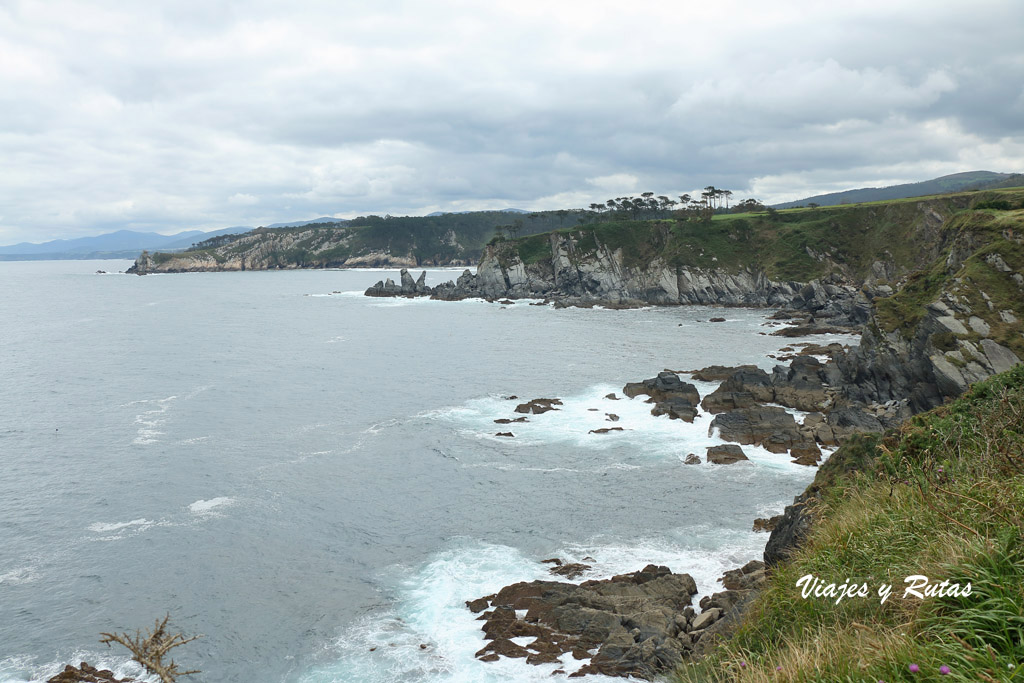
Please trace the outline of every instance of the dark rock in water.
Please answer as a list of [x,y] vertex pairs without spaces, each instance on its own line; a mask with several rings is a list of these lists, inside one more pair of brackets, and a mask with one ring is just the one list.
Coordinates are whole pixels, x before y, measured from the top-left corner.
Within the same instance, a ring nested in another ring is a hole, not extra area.
[[807,326],[795,326],[785,327],[772,332],[771,335],[791,338],[808,336],[818,334],[854,334],[858,331],[854,328],[844,328],[827,326],[809,325]]
[[804,458],[816,452],[820,457],[820,453],[812,438],[803,432],[796,422],[793,416],[782,408],[771,406],[757,406],[718,414],[709,426],[709,435],[717,428],[722,439],[742,444],[759,445],[774,453],[784,453],[796,448]]
[[752,530],[756,532],[761,531],[771,532],[781,520],[783,516],[781,515],[777,515],[770,518],[756,518],[754,521]]
[[[476,654],[483,661],[495,661],[494,655],[523,658],[532,664],[558,661],[559,656],[569,653],[578,660],[591,660],[580,669],[580,674],[597,673],[618,676],[634,675],[648,679],[669,672],[681,663],[684,654],[693,648],[692,639],[686,634],[687,620],[694,615],[690,603],[697,590],[692,578],[684,574],[673,574],[668,568],[649,565],[642,570],[600,581],[586,581],[578,585],[546,581],[523,582],[506,587],[488,599],[492,609],[482,628],[490,643]],[[523,648],[514,647],[511,638],[532,636],[535,640]],[[527,610],[524,619],[516,618],[516,610]],[[592,658],[587,650],[599,650]]]
[[759,369],[754,365],[744,365],[735,367],[716,365],[712,365],[699,370],[693,371],[690,374],[693,379],[700,381],[721,381],[726,379],[735,373],[742,370],[750,371]]
[[606,395],[604,398],[610,400],[620,400],[614,392]]
[[709,322],[716,323],[721,322],[725,322],[726,320],[725,318],[719,317],[714,317],[709,319]]
[[540,561],[543,563],[554,564],[552,565],[561,566],[564,562],[558,558],[550,558]]
[[657,402],[651,412],[653,416],[667,415],[670,419],[680,419],[692,423],[697,415],[697,410],[694,404],[692,404],[688,398],[674,397],[663,401]]
[[693,406],[700,404],[700,396],[695,386],[681,381],[677,374],[670,372],[660,372],[656,378],[647,379],[637,383],[629,383],[624,387],[623,392],[627,397],[632,398],[641,395],[649,395],[652,402],[660,402],[675,398],[685,399]]
[[478,613],[486,610],[489,606],[489,600],[495,596],[491,595],[474,600],[466,601],[465,603],[472,613]]
[[602,428],[591,430],[587,433],[594,434],[604,434],[615,431],[624,431],[623,427],[611,427],[609,428]]
[[393,297],[401,295],[401,288],[391,279],[389,278],[384,281],[379,281],[374,285],[368,288],[364,293],[365,296],[378,297]]
[[696,454],[690,453],[685,457],[684,464],[690,465],[697,464],[701,464],[701,460]]
[[525,416],[513,419],[505,418],[495,419],[494,423],[500,424],[504,424],[519,423],[528,422],[528,418]]
[[620,419],[618,415],[610,413],[606,413],[606,417],[607,421],[617,422]]
[[81,662],[78,669],[68,664],[63,671],[48,679],[47,683],[133,683],[136,679],[127,678],[121,679],[116,678],[112,672],[108,670],[98,670],[84,662]]
[[495,436],[506,437],[514,437],[514,434],[510,432],[500,432],[495,434]]
[[554,407],[564,405],[560,399],[542,398],[538,398],[524,403],[520,404],[515,408],[515,412],[520,413],[542,414],[552,410],[558,410]]
[[748,366],[737,370],[727,377],[717,389],[705,399],[701,406],[708,412],[723,412],[723,409],[719,407],[723,401],[722,396],[728,394],[749,394],[750,399],[756,402],[765,403],[774,401],[775,393],[771,376],[763,370],[755,367],[751,368]]
[[729,464],[733,464],[740,461],[748,460],[748,458],[739,446],[730,444],[707,447],[707,461],[710,463],[724,465]]
[[719,389],[706,396],[703,400],[701,406],[708,413],[715,414],[743,408],[749,408],[758,404],[752,393],[746,392],[722,391]]
[[575,579],[591,569],[591,565],[579,563],[569,563],[554,567],[549,570],[549,573],[571,579]]

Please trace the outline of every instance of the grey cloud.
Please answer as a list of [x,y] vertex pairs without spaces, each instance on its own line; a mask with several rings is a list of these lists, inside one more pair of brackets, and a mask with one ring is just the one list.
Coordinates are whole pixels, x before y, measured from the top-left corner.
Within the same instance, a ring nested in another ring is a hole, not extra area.
[[[371,10],[359,3],[309,2],[158,2],[129,5],[98,0],[49,6],[27,1],[0,9],[0,140],[1,243],[64,237],[127,226],[166,230],[277,221],[321,215],[514,205],[537,209],[568,196],[585,204],[632,191],[682,192],[711,183],[774,200],[856,184],[919,179],[963,169],[957,163],[1005,163],[997,171],[1024,171],[1024,48],[1018,43],[1024,4],[986,0],[968,7],[874,1],[847,8],[806,2],[774,5],[734,0],[682,12],[652,1],[580,3],[498,2],[475,8],[459,3],[388,2]],[[618,177],[621,191],[592,179]]]

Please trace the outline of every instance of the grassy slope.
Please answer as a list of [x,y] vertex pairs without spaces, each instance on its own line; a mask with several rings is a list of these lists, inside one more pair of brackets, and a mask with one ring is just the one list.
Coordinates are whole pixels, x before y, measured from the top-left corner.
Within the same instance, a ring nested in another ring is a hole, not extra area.
[[[703,662],[682,667],[677,681],[889,681],[1024,680],[1024,413],[1024,365],[980,384],[956,402],[916,417],[895,434],[848,443],[820,470],[816,484],[823,487],[818,520],[804,547],[776,571],[735,638]],[[795,582],[810,573],[830,582],[866,582],[873,595],[836,603],[826,598],[802,598]],[[970,597],[902,598],[905,576],[924,574],[932,580],[973,584]],[[883,582],[894,585],[892,597],[883,605],[874,593]],[[942,665],[951,668],[948,676],[940,675]]]
[[879,188],[864,188],[814,196],[793,202],[780,203],[777,207],[788,208],[794,206],[802,206],[812,202],[827,206],[871,200],[883,201],[900,198],[915,197],[940,193],[960,191],[982,187],[987,189],[1007,180],[1006,175],[985,171],[978,171],[955,174],[926,181]]
[[[931,207],[946,217],[963,211],[978,202],[1004,198],[1013,206],[1024,206],[1024,189],[978,192],[812,209],[789,209],[774,214],[721,214],[709,223],[694,221],[629,221],[601,222],[562,232],[576,235],[581,256],[589,252],[600,242],[614,249],[622,248],[626,263],[643,266],[658,257],[673,265],[737,269],[747,266],[761,267],[773,279],[806,281],[823,276],[837,269],[854,278],[866,278],[874,260],[888,260],[909,271],[928,268],[936,256],[934,236],[919,228],[927,219],[922,207]],[[537,235],[517,241],[520,256],[525,263],[537,263],[549,257],[547,235]]]

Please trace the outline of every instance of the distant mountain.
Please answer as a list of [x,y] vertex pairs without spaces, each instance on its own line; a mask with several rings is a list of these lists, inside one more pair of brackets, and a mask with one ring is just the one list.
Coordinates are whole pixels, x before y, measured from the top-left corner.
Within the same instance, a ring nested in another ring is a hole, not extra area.
[[[446,215],[461,215],[473,213],[481,213],[478,211],[468,211],[446,212],[442,212],[438,211],[427,214],[427,217],[434,217]],[[531,211],[514,208],[504,208],[506,209],[495,210],[493,211],[500,213],[527,214],[532,213]]]
[[250,231],[250,227],[235,227],[208,232],[197,230],[184,231],[171,235],[163,235],[158,233],[123,230],[96,236],[36,243],[22,243],[0,247],[0,260],[86,259],[105,258],[135,258],[141,250],[173,251],[187,248],[195,243],[218,235]]
[[813,202],[821,206],[881,201],[929,195],[941,194],[958,191],[1004,186],[1005,182],[1010,182],[1010,186],[1024,184],[1024,176],[1017,174],[998,173],[986,171],[973,171],[949,175],[917,183],[903,184],[880,188],[863,188],[818,195],[799,200],[773,205],[778,209],[801,207]]
[[298,221],[282,223],[277,223],[266,226],[268,228],[277,228],[300,227],[308,225],[326,223],[347,223],[347,219],[342,219],[330,217],[323,217],[304,221]]

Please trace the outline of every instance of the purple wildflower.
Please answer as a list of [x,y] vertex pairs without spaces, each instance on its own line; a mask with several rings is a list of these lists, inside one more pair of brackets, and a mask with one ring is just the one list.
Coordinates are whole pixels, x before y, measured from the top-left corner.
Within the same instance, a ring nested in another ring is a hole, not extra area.
[[939,672],[942,675],[948,675],[951,671],[949,667],[945,665],[944,665],[940,667]]
[[909,671],[912,673],[917,673],[919,670],[919,665],[913,663],[909,665]]

